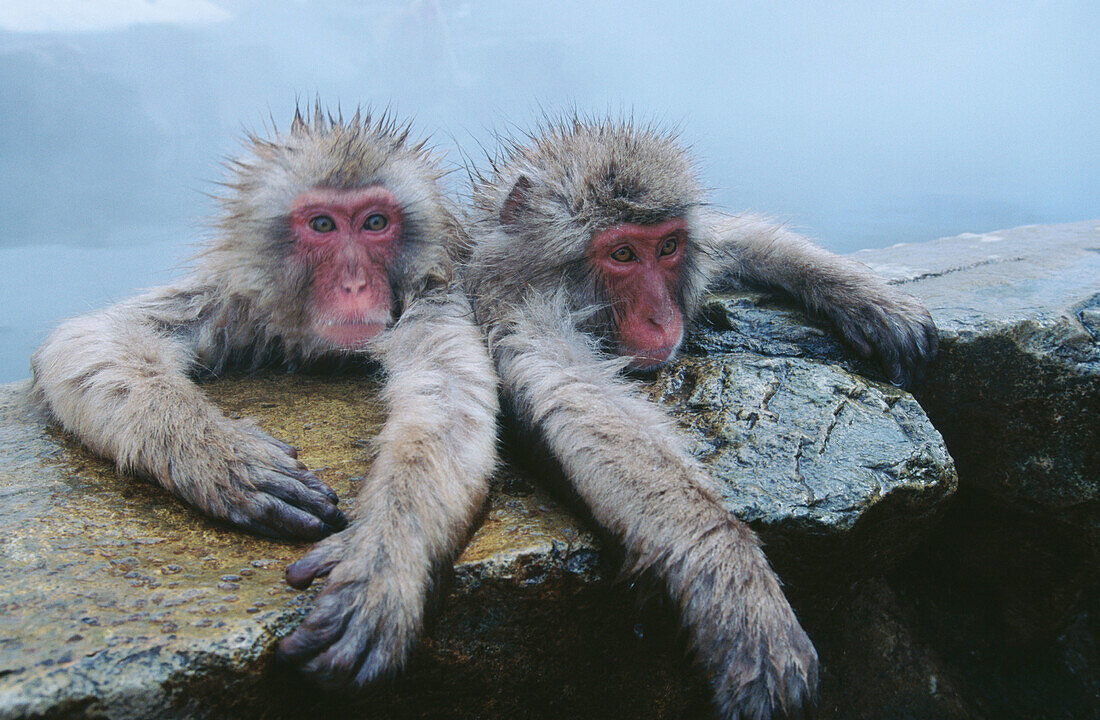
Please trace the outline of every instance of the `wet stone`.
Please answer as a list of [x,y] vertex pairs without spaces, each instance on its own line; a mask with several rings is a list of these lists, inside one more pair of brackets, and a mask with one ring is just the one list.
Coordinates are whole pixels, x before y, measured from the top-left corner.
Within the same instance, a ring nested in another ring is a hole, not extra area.
[[[303,593],[284,585],[283,570],[309,547],[253,537],[201,516],[149,482],[117,474],[112,464],[94,456],[48,423],[25,403],[26,382],[0,387],[0,643],[0,718],[61,717],[227,717],[243,706],[269,716],[302,717],[307,711],[271,690],[279,686],[309,698],[308,685],[272,662],[271,647],[306,615],[314,590]],[[518,479],[497,481],[486,519],[455,566],[452,597],[444,602],[459,619],[442,620],[451,638],[437,646],[429,668],[444,676],[470,664],[474,644],[485,646],[485,629],[505,622],[499,606],[516,606],[509,587],[529,598],[563,592],[558,577],[570,577],[570,593],[600,577],[596,540],[540,489]],[[256,418],[274,436],[293,441],[308,466],[326,468],[325,479],[351,506],[351,477],[361,477],[369,468],[364,442],[378,431],[376,379],[369,375],[341,378],[275,374],[210,382],[203,387],[224,410]],[[487,666],[477,671],[492,678],[495,671]],[[496,606],[477,596],[481,588]]]
[[727,507],[763,534],[770,558],[786,579],[849,578],[853,572],[884,568],[914,546],[958,485],[954,466],[937,431],[911,395],[892,386],[856,375],[815,359],[734,352],[713,356],[683,359],[662,373],[649,389],[651,396],[669,408],[694,452],[712,476]]

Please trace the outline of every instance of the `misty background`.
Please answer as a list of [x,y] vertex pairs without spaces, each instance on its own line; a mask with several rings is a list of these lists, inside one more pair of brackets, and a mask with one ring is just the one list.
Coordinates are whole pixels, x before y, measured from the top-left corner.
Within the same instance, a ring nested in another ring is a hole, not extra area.
[[[237,152],[242,131],[288,126],[296,101],[395,109],[461,168],[460,146],[478,163],[496,133],[529,129],[544,112],[629,113],[677,127],[702,159],[704,178],[718,204],[734,210],[751,208],[783,220],[839,252],[1028,224],[1100,218],[1100,12],[1094,2],[749,2],[745,3],[553,2],[534,0],[339,2],[211,0],[3,0],[0,20],[0,383],[27,377],[29,354],[57,322],[170,280],[205,236],[223,160]],[[463,172],[450,175],[451,192],[463,191]]]

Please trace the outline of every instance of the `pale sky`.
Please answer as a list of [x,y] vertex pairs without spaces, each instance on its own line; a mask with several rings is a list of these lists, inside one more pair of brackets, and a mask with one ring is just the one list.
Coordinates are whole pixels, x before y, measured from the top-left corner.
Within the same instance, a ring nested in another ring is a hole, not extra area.
[[180,24],[222,22],[232,19],[232,14],[218,4],[204,0],[6,0],[0,7],[0,28],[14,32],[33,33],[53,32],[57,33],[88,32],[112,30],[144,23],[173,23]]
[[57,321],[167,281],[204,234],[223,160],[238,151],[243,130],[287,125],[297,101],[320,97],[327,106],[393,108],[443,151],[452,168],[447,190],[461,194],[463,152],[476,163],[496,143],[494,133],[529,129],[543,112],[626,113],[676,126],[701,160],[703,179],[717,205],[769,213],[839,252],[1021,225],[1100,219],[1100,13],[1095,0],[1007,0],[998,3],[792,0],[674,3],[639,0],[332,0],[324,3],[299,0],[0,0],[0,363],[0,382],[25,377],[29,352]]

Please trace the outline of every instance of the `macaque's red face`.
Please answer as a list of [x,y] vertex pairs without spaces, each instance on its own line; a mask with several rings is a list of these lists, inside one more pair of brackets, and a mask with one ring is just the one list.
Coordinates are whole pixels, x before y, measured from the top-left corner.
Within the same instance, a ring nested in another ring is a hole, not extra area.
[[315,332],[334,346],[345,349],[357,349],[384,329],[391,318],[392,300],[388,272],[397,252],[403,221],[400,205],[389,191],[378,186],[350,190],[314,189],[301,194],[291,205],[290,220],[295,252],[310,268],[312,283],[313,320]]
[[653,369],[671,358],[681,343],[684,329],[683,314],[676,300],[684,250],[687,240],[687,226],[684,220],[677,218],[653,225],[622,223],[594,235],[590,245],[590,258],[612,305],[619,354],[633,358],[631,366],[637,369]]

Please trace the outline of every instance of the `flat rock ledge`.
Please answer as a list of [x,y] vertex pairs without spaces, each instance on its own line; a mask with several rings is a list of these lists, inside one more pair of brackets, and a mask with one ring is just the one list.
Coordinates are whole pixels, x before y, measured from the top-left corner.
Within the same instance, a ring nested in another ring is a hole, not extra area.
[[[26,402],[27,382],[0,387],[0,714],[0,718],[74,717],[155,718],[302,716],[325,697],[271,661],[273,644],[305,616],[313,593],[298,592],[283,583],[283,570],[309,547],[257,539],[205,518],[148,482],[118,475],[111,464],[94,456],[44,421]],[[448,611],[420,666],[431,676],[433,667],[489,663],[477,670],[492,678],[502,651],[489,647],[507,628],[507,616],[521,611],[525,596],[550,597],[549,605],[559,612],[566,605],[551,596],[600,578],[596,539],[539,489],[504,472],[494,482],[494,491],[483,520],[455,567]],[[368,441],[378,430],[376,380],[368,375],[334,378],[274,374],[209,382],[207,392],[228,414],[254,416],[274,435],[293,440],[304,460],[344,498],[353,497],[355,480],[367,470]],[[505,594],[493,600],[496,616],[485,618],[480,597],[500,585]],[[343,699],[330,711],[343,713]],[[507,642],[522,641],[523,629]]]
[[[271,648],[307,613],[313,595],[284,586],[282,572],[307,546],[258,540],[201,517],[149,483],[123,476],[45,422],[24,404],[25,383],[0,387],[0,718],[287,717],[704,717],[709,713],[703,679],[684,657],[674,613],[617,577],[614,559],[591,529],[531,475],[554,474],[531,459],[499,472],[484,518],[459,559],[423,645],[403,674],[356,697],[318,691],[272,658]],[[768,295],[746,292],[714,297],[682,360],[638,389],[668,407],[730,509],[759,529],[810,632],[836,608],[830,588],[858,583],[896,564],[920,542],[959,486],[972,482],[1078,527],[1095,528],[1097,462],[1097,387],[1100,256],[1097,222],[956,238],[856,255],[929,303],[943,332],[944,354],[921,396],[936,428],[910,395],[890,386],[838,344],[829,329]],[[355,479],[368,471],[368,446],[379,425],[373,378],[272,374],[207,383],[209,395],[229,413],[254,417],[273,435],[295,443],[303,460],[345,498],[354,498]],[[836,671],[875,677],[877,654],[850,671],[852,652],[830,664],[830,647],[819,645],[825,665],[824,706],[844,718],[845,693],[833,692]],[[1033,434],[1039,416],[1059,430]],[[1015,264],[1000,273],[994,253]],[[961,480],[938,432],[959,461]],[[1010,399],[1027,390],[1023,406]]]

